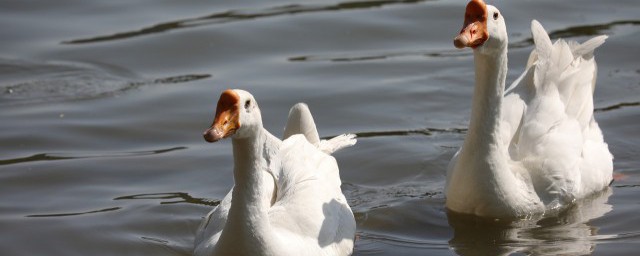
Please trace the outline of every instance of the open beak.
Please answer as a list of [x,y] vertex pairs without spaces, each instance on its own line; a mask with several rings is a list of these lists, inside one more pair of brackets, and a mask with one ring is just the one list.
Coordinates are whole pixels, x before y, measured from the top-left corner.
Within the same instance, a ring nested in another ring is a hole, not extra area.
[[487,13],[486,4],[481,0],[473,0],[467,4],[464,25],[459,35],[454,40],[454,47],[459,48],[470,47],[474,49],[484,44],[489,37],[487,29]]
[[211,143],[233,135],[240,127],[239,114],[239,105],[240,99],[238,94],[232,90],[227,90],[222,93],[218,102],[215,117],[211,127],[204,131],[203,136],[206,141]]

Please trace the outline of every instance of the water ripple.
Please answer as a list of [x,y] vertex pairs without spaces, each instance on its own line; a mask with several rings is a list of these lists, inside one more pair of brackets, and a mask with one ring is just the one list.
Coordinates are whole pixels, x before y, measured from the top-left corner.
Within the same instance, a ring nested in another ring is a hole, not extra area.
[[640,102],[623,102],[614,105],[598,108],[594,109],[594,112],[604,112],[608,111],[615,110],[627,107],[633,107],[640,106]]
[[426,1],[428,0],[379,0],[377,1],[362,1],[344,2],[331,5],[299,5],[297,4],[274,7],[256,11],[244,10],[231,10],[223,12],[210,14],[206,16],[194,18],[189,18],[162,23],[136,30],[116,33],[109,35],[104,35],[87,38],[75,39],[61,42],[64,44],[82,44],[127,39],[135,37],[165,32],[173,30],[210,25],[215,24],[219,24],[285,15],[295,15],[295,14],[360,9],[379,8],[387,5],[400,4],[413,4]]
[[123,208],[119,207],[111,207],[113,208],[108,208],[97,210],[83,212],[65,213],[44,214],[28,215],[24,217],[64,217],[82,215],[98,213],[109,212],[119,210]]
[[3,74],[10,78],[0,82],[0,105],[23,104],[100,98],[119,94],[148,85],[160,85],[184,83],[209,78],[211,74],[185,74],[156,78],[141,78],[132,72],[123,68],[110,65],[62,61],[38,61],[18,59],[6,59],[0,58],[0,70]]
[[[372,138],[377,137],[400,136],[405,136],[418,135],[431,136],[437,134],[466,134],[467,130],[466,128],[444,128],[446,129],[438,128],[423,128],[425,129],[407,130],[403,130],[381,131],[373,131],[355,132],[354,134],[359,138]],[[330,139],[339,135],[330,136],[322,137],[323,140]]]
[[179,75],[155,79],[150,83],[157,84],[169,84],[184,83],[198,80],[205,79],[211,77],[211,75],[209,74],[188,74],[184,75]]
[[368,186],[349,183],[343,183],[342,188],[350,205],[354,212],[359,213],[366,212],[374,209],[391,207],[395,205],[399,204],[408,200],[432,198],[444,198],[441,185],[424,183],[405,183],[388,186]]
[[187,149],[187,147],[173,147],[173,148],[153,150],[142,151],[122,152],[104,153],[93,155],[81,155],[83,154],[66,156],[64,155],[52,153],[45,153],[37,154],[26,157],[15,158],[9,159],[0,160],[0,166],[4,165],[8,165],[24,163],[30,162],[45,161],[68,160],[75,159],[98,158],[130,157],[135,156],[140,156],[155,155],[174,151]]
[[297,56],[288,58],[289,61],[294,62],[357,62],[366,61],[383,60],[395,58],[420,57],[435,58],[441,59],[442,58],[454,58],[464,56],[472,56],[472,51],[464,51],[452,49],[452,50],[446,49],[448,50],[413,51],[381,52],[355,54],[349,53],[341,54],[315,55]]
[[[552,31],[549,33],[550,39],[570,38],[584,36],[594,36],[598,35],[611,34],[614,28],[620,26],[625,26],[629,25],[636,26],[640,25],[640,20],[622,20],[620,21],[613,21],[608,23],[577,26],[569,27],[564,29]],[[521,48],[530,46],[534,44],[533,38],[528,38],[521,41],[513,43],[508,46],[511,48]]]
[[187,193],[181,192],[169,192],[165,193],[156,193],[138,194],[118,197],[113,200],[145,200],[154,199],[152,200],[161,199],[178,199],[176,200],[168,201],[164,201],[159,204],[170,204],[187,203],[200,205],[211,206],[216,206],[221,202],[218,200],[213,200],[201,198],[195,198]]
[[[287,59],[292,62],[357,62],[366,61],[385,60],[395,58],[420,57],[435,58],[439,59],[446,58],[454,58],[468,56],[472,56],[472,51],[464,51],[452,49],[441,49],[443,50],[417,51],[396,51],[365,53],[349,53],[318,55],[306,55],[291,57]],[[640,25],[640,21],[632,20],[625,20],[621,21],[615,21],[603,24],[586,25],[570,27],[549,32],[550,39],[569,38],[584,36],[591,36],[607,34],[612,34],[611,30],[619,26],[634,25],[632,26]],[[512,49],[531,47],[534,44],[532,36],[508,45]]]
[[401,238],[393,236],[381,234],[374,234],[359,232],[359,237],[369,240],[373,240],[388,244],[392,244],[416,248],[433,249],[449,249],[449,245],[444,243],[432,241],[406,238],[406,237]]

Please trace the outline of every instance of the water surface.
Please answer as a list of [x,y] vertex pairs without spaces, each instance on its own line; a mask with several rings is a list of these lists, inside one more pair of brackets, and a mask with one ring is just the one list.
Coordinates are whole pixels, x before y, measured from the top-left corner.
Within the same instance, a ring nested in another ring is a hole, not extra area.
[[530,20],[538,18],[554,38],[563,37],[581,41],[595,35],[608,34],[610,39],[595,53],[600,67],[595,95],[596,117],[613,154],[617,181],[606,191],[582,201],[557,217],[507,223],[446,214],[443,192],[446,164],[464,139],[470,111],[473,77],[472,54],[454,49],[451,38],[461,29],[465,1],[407,0],[355,1],[260,1],[254,0],[232,1],[41,1],[0,1],[0,109],[0,249],[3,255],[189,255],[198,223],[232,187],[231,143],[205,144],[200,133],[210,124],[218,96],[226,87],[250,90],[260,103],[265,128],[280,136],[290,105],[306,101],[314,114],[322,137],[348,132],[360,134],[358,145],[337,153],[345,193],[354,211],[358,225],[355,255],[557,255],[635,255],[640,241],[640,223],[638,197],[640,190],[640,137],[640,63],[636,51],[640,36],[640,5],[635,1],[494,1],[507,20],[510,39],[509,82],[519,75],[531,49]]

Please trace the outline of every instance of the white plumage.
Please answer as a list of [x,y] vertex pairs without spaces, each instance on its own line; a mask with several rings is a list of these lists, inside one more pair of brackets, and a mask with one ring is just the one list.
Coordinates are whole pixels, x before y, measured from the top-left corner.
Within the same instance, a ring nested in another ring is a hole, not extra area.
[[561,209],[575,200],[604,189],[612,180],[613,158],[593,116],[593,94],[596,78],[596,65],[593,50],[605,42],[606,36],[598,36],[581,44],[559,40],[552,44],[548,34],[535,19],[531,26],[535,47],[530,56],[525,72],[505,91],[505,81],[507,69],[507,35],[504,20],[497,9],[478,0],[472,0],[467,7],[465,26],[455,41],[457,47],[474,47],[476,78],[471,117],[467,138],[450,163],[447,174],[447,208],[455,212],[491,217],[522,217]]
[[345,135],[321,143],[311,115],[306,105],[298,104],[292,108],[285,131],[285,139],[281,141],[263,128],[259,109],[250,93],[240,90],[226,90],[220,98],[214,124],[204,134],[206,140],[212,142],[227,137],[232,137],[234,156],[234,187],[221,202],[204,220],[197,234],[194,255],[348,255],[352,253],[356,226],[354,217],[340,188],[341,184],[337,162],[330,154],[332,150],[319,150],[319,146],[324,145],[335,150],[355,144],[355,135]]

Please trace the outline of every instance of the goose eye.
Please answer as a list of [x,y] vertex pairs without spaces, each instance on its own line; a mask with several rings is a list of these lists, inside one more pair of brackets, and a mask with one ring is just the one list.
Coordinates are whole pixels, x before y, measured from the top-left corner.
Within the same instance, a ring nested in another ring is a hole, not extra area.
[[245,103],[244,107],[246,108],[244,109],[248,109],[250,107],[251,101],[249,100],[248,99]]
[[499,13],[497,12],[493,14],[494,21],[495,20],[497,20],[499,16]]

